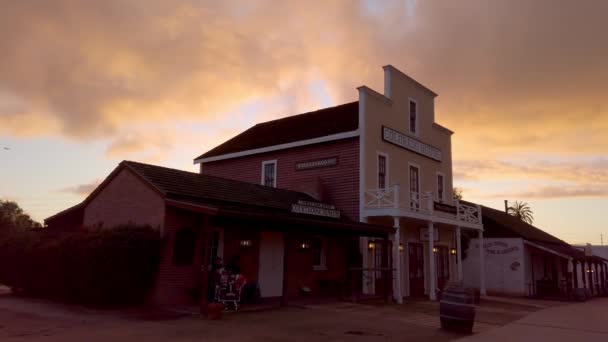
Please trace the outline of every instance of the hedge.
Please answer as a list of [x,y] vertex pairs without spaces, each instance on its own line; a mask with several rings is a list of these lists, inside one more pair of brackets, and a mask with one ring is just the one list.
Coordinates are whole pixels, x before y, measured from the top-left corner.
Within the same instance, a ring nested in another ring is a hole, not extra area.
[[143,302],[153,284],[158,268],[160,256],[160,233],[149,227],[127,225],[110,229],[63,233],[39,232],[0,232],[0,282],[14,289],[19,289],[30,295],[95,306],[115,306],[139,304]]

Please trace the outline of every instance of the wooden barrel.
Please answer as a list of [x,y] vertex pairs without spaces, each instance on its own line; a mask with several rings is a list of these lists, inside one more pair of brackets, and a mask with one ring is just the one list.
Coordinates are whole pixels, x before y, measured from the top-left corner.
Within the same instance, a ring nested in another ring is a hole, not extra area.
[[586,295],[585,290],[584,288],[576,288],[574,291],[574,300],[581,302],[586,301],[587,299]]
[[468,333],[472,333],[475,317],[475,301],[473,288],[467,288],[460,282],[449,282],[442,294],[442,298],[440,302],[440,314],[441,326],[443,329]]

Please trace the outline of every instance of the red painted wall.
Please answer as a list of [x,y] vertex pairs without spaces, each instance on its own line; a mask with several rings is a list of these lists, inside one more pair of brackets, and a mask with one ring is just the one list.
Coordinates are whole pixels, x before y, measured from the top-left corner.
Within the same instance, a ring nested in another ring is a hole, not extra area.
[[178,266],[173,264],[173,245],[176,231],[179,229],[188,228],[196,229],[196,214],[185,210],[167,207],[164,226],[165,231],[158,274],[152,295],[151,302],[157,305],[187,305],[196,303],[189,293],[195,288],[200,286],[201,266],[202,257],[199,251],[195,251],[193,265]]
[[[342,215],[356,221],[359,221],[359,138],[353,138],[277,151],[202,164],[200,173],[260,184],[261,180],[262,161],[277,160],[277,187],[309,193],[315,192],[319,179],[324,190],[322,200],[332,204],[342,211]],[[339,158],[338,166],[296,171],[295,164],[299,162],[329,158],[335,156]]]

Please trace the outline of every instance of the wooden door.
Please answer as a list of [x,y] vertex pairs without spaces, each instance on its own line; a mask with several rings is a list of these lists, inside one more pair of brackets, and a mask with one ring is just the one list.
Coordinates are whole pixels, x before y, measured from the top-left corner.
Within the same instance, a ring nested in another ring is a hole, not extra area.
[[259,255],[259,261],[258,282],[260,287],[261,297],[278,297],[282,296],[283,286],[283,278],[284,244],[283,233],[279,232],[269,232],[263,231],[261,237]]
[[435,254],[436,271],[437,279],[437,287],[442,290],[443,290],[445,286],[449,279],[449,251],[447,246],[436,246],[437,250]]
[[408,243],[409,269],[410,296],[415,297],[424,297],[424,262],[423,245],[420,243]]

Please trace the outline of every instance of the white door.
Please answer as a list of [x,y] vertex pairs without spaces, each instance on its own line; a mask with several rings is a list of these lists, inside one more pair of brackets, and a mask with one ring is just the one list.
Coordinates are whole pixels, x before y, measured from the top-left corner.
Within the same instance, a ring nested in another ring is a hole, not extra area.
[[261,297],[278,297],[282,296],[283,286],[283,280],[284,246],[283,233],[279,232],[261,232],[259,264],[259,282]]

